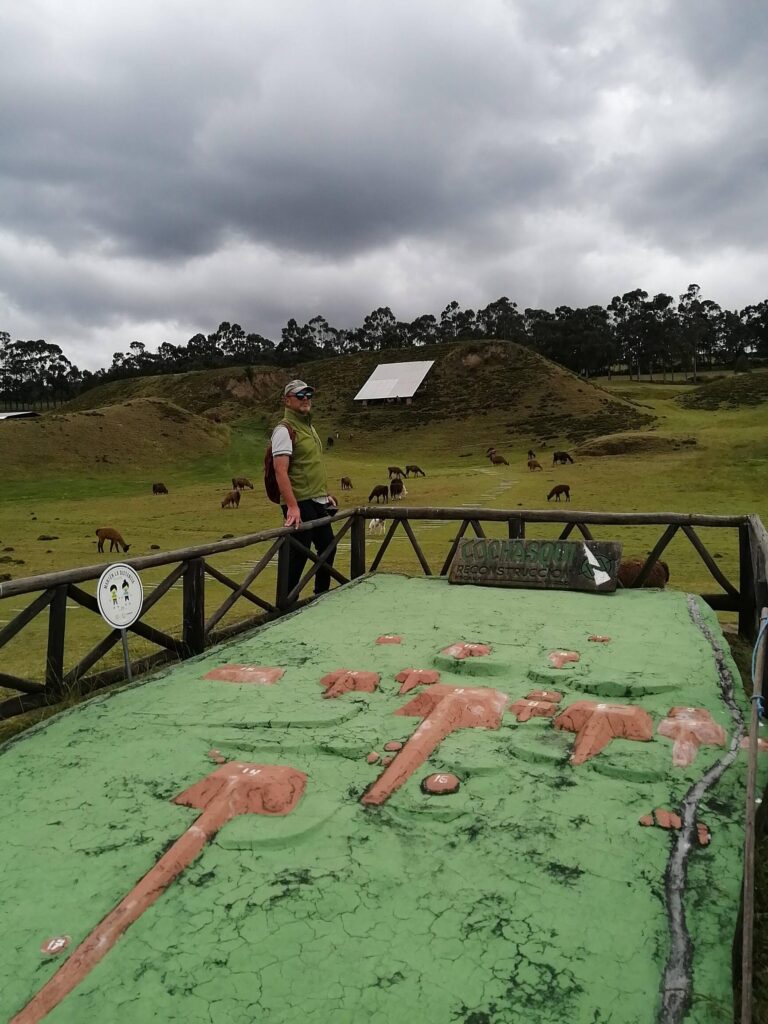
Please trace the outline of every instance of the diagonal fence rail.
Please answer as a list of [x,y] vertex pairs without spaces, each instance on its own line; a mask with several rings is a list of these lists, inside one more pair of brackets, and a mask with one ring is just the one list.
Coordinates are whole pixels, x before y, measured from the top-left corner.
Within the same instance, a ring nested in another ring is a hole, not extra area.
[[[446,574],[464,536],[487,537],[487,530],[503,528],[509,538],[524,538],[536,529],[559,530],[559,539],[566,539],[576,532],[586,540],[619,538],[622,527],[659,527],[660,534],[643,563],[632,586],[642,586],[675,537],[685,537],[720,590],[700,595],[714,610],[738,613],[739,631],[750,641],[756,636],[758,610],[768,603],[768,534],[757,516],[717,516],[670,513],[604,513],[569,510],[505,510],[481,508],[368,507],[345,510],[297,529],[278,528],[198,546],[125,560],[136,570],[166,569],[163,579],[146,592],[141,614],[129,631],[156,649],[131,666],[134,676],[165,661],[187,658],[230,636],[280,616],[304,600],[320,569],[326,569],[336,586],[380,570],[392,553],[395,534],[403,536],[425,576]],[[102,624],[95,597],[81,586],[96,581],[107,566],[102,564],[0,583],[0,612],[6,600],[31,595],[31,602],[0,628],[0,685],[16,693],[0,702],[0,719],[62,700],[73,688],[82,694],[125,677],[123,667],[97,667],[120,641],[120,633]],[[45,655],[37,679],[13,672],[4,653],[9,643],[37,623],[37,643]],[[734,582],[724,573],[697,531],[712,528],[737,537],[739,576]],[[95,643],[74,652],[74,664],[65,665],[68,614],[74,606],[94,617],[92,634],[104,633]],[[456,535],[445,540],[445,549],[431,565],[417,531],[424,525],[457,525]],[[169,603],[180,588],[182,595],[178,629],[162,629],[147,622],[147,616],[160,602]],[[252,560],[241,579],[213,564],[214,557],[243,549]],[[332,542],[319,553],[307,547],[306,531],[328,522],[337,525]],[[298,582],[290,581],[290,550],[300,547],[308,565]],[[247,607],[256,613],[226,626],[223,621],[233,610]],[[349,546],[348,561],[341,569],[337,563],[341,547]],[[47,635],[43,643],[38,620],[47,613]],[[373,535],[372,528],[384,525],[384,536]],[[206,608],[218,589],[215,607]]]

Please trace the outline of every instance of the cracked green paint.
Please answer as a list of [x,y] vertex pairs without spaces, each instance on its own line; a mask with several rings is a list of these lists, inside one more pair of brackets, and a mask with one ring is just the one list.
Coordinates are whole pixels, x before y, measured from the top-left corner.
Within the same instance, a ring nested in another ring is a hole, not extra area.
[[[442,682],[498,687],[514,700],[556,677],[562,706],[595,695],[641,704],[658,722],[674,703],[704,707],[731,735],[732,721],[719,700],[710,648],[691,622],[683,594],[621,591],[612,596],[452,588],[442,581],[378,575],[327,597],[314,606],[143,683],[71,710],[5,747],[1,759],[0,866],[7,898],[0,909],[4,948],[0,969],[1,1019],[20,1009],[63,962],[40,956],[41,941],[60,933],[79,943],[192,821],[196,813],[169,801],[209,772],[211,747],[234,759],[291,765],[310,776],[303,802],[286,818],[241,817],[227,824],[214,841],[47,1020],[55,1024],[161,1021],[195,1024],[294,1024],[389,1024],[401,1014],[428,1024],[652,1024],[658,1011],[658,992],[668,944],[663,879],[671,836],[636,824],[649,807],[673,806],[718,754],[685,768],[671,767],[671,742],[657,735],[645,745],[619,739],[582,767],[567,764],[573,738],[539,717],[521,724],[508,712],[499,731],[473,729],[450,735],[418,773],[378,809],[360,806],[359,797],[382,769],[367,762],[368,752],[409,736],[416,723],[392,713],[405,702],[393,677],[406,666],[442,669]],[[746,750],[704,802],[701,815],[712,831],[712,844],[692,854],[685,908],[694,946],[694,1000],[688,1019],[696,1024],[731,1021],[730,946],[738,911]],[[318,679],[339,665],[353,663],[383,676],[378,691],[322,701]],[[202,676],[228,662],[282,665],[287,674],[273,687],[218,686]],[[435,800],[419,788],[424,774],[454,772],[463,782],[457,794]],[[489,643],[492,655],[448,664],[438,653],[456,640]],[[565,674],[547,669],[547,653],[556,646],[580,651],[582,660]],[[404,634],[403,645],[374,645],[382,629]],[[588,644],[594,632],[611,634],[611,645]]]

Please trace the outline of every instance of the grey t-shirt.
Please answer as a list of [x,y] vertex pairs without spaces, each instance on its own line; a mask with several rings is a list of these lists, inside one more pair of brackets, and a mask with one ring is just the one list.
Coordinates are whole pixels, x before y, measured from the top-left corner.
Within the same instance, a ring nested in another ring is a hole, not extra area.
[[[273,431],[271,440],[272,452],[273,457],[278,456],[291,456],[293,452],[293,444],[287,427],[282,423],[277,425]],[[326,495],[316,496],[310,499],[320,504],[327,504],[331,503],[330,495]]]

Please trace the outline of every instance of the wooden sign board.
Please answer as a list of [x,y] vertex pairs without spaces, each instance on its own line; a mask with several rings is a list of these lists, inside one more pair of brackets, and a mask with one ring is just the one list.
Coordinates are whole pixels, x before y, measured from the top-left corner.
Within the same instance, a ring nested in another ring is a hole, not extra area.
[[615,592],[622,545],[617,542],[594,541],[499,539],[463,539],[460,544],[449,571],[449,583],[521,588],[559,589],[600,593]]

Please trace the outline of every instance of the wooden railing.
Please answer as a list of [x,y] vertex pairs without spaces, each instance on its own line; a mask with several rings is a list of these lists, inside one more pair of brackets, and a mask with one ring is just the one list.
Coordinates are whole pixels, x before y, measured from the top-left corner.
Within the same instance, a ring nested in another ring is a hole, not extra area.
[[[588,541],[609,529],[610,539],[621,539],[616,532],[623,527],[658,526],[663,529],[633,585],[641,586],[673,538],[680,533],[686,537],[721,590],[700,595],[714,610],[738,613],[739,630],[750,641],[756,636],[758,610],[768,603],[768,534],[757,516],[717,516],[670,513],[604,513],[557,510],[506,510],[475,508],[413,508],[373,506],[346,510],[295,530],[279,528],[208,544],[124,560],[139,572],[165,566],[169,573],[146,594],[140,617],[129,630],[159,650],[132,665],[134,676],[165,660],[187,658],[232,635],[276,617],[295,607],[321,567],[325,567],[339,586],[380,569],[398,529],[404,532],[425,575],[445,575],[463,536],[470,530],[478,537],[486,536],[485,527],[502,523],[510,538],[524,537],[533,526],[561,526],[560,539],[568,538],[575,529]],[[7,599],[34,595],[31,602],[0,628],[0,685],[17,692],[0,703],[0,718],[7,718],[32,708],[60,701],[72,688],[84,693],[125,677],[121,666],[89,674],[120,641],[120,632],[102,625],[105,635],[90,649],[78,652],[75,664],[65,667],[68,601],[98,616],[97,600],[79,585],[99,578],[107,563],[0,583],[0,613]],[[45,661],[39,678],[25,678],[3,669],[3,648],[46,610],[48,616]],[[289,549],[302,543],[302,534],[311,527],[333,522],[337,527],[332,544],[319,554],[305,549],[310,566],[297,584],[289,590]],[[726,576],[696,531],[702,527],[738,532],[739,574],[736,583]],[[431,567],[413,526],[426,520],[460,524],[443,557]],[[182,593],[181,633],[177,637],[146,622],[147,615],[180,580]],[[267,548],[239,581],[212,564],[213,556],[239,549],[253,549],[261,545]],[[221,622],[239,601],[255,605],[260,613],[225,627]],[[206,581],[214,580],[229,593],[206,618]],[[254,584],[277,561],[273,598],[255,592]],[[328,562],[348,534],[350,543],[349,564],[345,571]],[[383,538],[368,536],[367,523],[374,518],[388,524]]]

